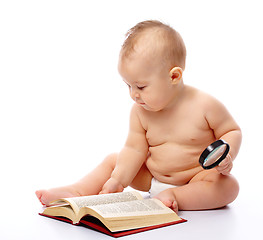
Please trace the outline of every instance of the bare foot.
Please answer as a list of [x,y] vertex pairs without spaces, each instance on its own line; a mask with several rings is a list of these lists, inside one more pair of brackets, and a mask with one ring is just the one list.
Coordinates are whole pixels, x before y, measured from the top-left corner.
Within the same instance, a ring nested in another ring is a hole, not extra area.
[[48,206],[50,202],[51,202],[60,198],[77,197],[82,195],[72,186],[70,184],[69,186],[54,188],[47,190],[39,190],[35,192],[35,193],[39,200],[42,204]]
[[159,199],[164,205],[170,208],[177,213],[178,213],[178,205],[174,194],[172,190],[171,189],[167,189],[163,191],[154,197],[155,198]]

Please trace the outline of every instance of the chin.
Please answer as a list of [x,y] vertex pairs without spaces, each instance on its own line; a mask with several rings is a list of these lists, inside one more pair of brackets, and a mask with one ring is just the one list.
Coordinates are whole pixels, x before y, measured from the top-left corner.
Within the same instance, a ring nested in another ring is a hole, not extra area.
[[153,112],[157,112],[163,110],[158,108],[153,108],[146,106],[142,106],[145,110]]

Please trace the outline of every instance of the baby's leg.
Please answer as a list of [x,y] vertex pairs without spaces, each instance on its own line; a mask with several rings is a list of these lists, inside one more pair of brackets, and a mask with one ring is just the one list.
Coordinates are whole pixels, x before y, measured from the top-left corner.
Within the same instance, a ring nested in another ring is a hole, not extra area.
[[92,171],[79,181],[71,185],[55,188],[47,190],[39,190],[35,192],[40,201],[44,205],[48,205],[50,202],[59,198],[82,196],[93,195],[97,194],[101,191],[102,187],[106,181],[110,178],[112,172],[115,167],[117,158],[117,154],[111,154],[99,165]]
[[179,210],[197,210],[214,209],[219,208],[225,206],[235,200],[238,194],[239,190],[239,186],[236,180],[233,176],[229,175],[224,175],[220,174],[214,169],[210,170],[206,170],[199,173],[187,184],[182,186],[166,190],[157,195],[156,198],[157,198],[164,202],[168,199],[172,199],[176,201],[178,205]]

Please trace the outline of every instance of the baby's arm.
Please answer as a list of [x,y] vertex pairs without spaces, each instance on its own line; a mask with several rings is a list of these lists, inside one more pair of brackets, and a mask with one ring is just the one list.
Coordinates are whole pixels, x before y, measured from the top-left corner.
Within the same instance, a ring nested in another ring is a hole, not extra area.
[[236,157],[238,153],[241,144],[242,136],[240,128],[222,103],[213,98],[209,100],[209,101],[206,113],[206,119],[210,127],[213,131],[216,139],[222,139],[226,141],[230,146],[230,150],[225,160],[221,162],[217,169],[220,173],[225,174],[229,174],[232,168],[232,162]]
[[130,127],[127,139],[125,145],[119,154],[115,168],[112,173],[111,177],[104,185],[100,193],[106,193],[117,192],[121,191],[130,184],[140,169],[142,165],[145,161],[147,157],[148,151],[148,144],[146,138],[146,133],[141,124],[138,114],[139,106],[134,105],[131,111],[130,118]]

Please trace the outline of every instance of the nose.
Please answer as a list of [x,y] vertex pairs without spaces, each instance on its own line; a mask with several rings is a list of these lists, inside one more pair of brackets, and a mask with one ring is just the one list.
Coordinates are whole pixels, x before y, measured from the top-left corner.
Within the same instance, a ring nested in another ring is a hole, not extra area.
[[135,90],[137,89],[130,88],[130,95],[133,100],[136,101],[140,98],[140,94]]

